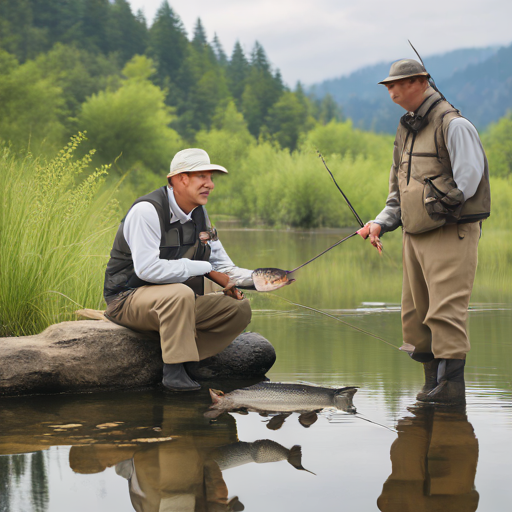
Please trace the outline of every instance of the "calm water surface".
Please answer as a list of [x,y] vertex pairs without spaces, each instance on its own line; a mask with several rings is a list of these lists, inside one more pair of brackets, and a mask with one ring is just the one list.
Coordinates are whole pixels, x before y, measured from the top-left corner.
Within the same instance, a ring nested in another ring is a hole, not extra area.
[[[166,394],[160,389],[84,395],[3,399],[0,405],[0,511],[223,511],[218,502],[228,495],[232,510],[271,511],[345,510],[350,511],[509,511],[512,500],[512,361],[510,276],[482,254],[469,317],[472,348],[466,367],[467,408],[458,409],[418,407],[414,398],[422,383],[422,368],[396,349],[336,321],[292,305],[278,298],[283,297],[325,310],[348,323],[366,329],[399,346],[401,341],[399,308],[401,271],[399,236],[384,240],[386,256],[380,258],[357,239],[347,242],[304,270],[295,284],[273,294],[251,295],[255,312],[249,329],[264,334],[275,346],[278,358],[268,377],[275,381],[302,381],[331,386],[359,385],[354,401],[358,415],[324,410],[314,424],[304,428],[295,412],[275,431],[267,418],[256,414],[226,413],[213,422],[202,416],[211,402],[207,390],[187,395]],[[238,265],[293,268],[342,237],[343,233],[311,233],[226,231],[221,239]],[[212,387],[228,391],[244,383],[212,383]],[[301,462],[306,471],[296,469],[298,449],[300,445]]]

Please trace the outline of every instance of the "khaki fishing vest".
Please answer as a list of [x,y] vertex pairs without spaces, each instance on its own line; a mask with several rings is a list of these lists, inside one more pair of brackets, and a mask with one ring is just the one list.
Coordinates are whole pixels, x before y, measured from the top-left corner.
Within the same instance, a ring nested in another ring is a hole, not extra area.
[[428,97],[415,114],[409,113],[402,117],[396,136],[395,149],[398,161],[395,162],[400,196],[401,217],[404,230],[411,234],[418,234],[435,229],[447,223],[458,223],[475,222],[487,218],[490,214],[490,192],[488,164],[484,154],[485,164],[484,173],[475,195],[465,202],[462,192],[457,189],[454,180],[448,150],[445,142],[448,126],[453,119],[462,117],[460,113],[439,95],[436,91],[432,96]]

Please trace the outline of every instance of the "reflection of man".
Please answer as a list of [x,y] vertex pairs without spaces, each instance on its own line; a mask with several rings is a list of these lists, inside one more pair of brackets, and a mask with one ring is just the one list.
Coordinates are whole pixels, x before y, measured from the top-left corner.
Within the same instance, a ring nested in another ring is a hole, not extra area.
[[478,442],[464,411],[453,410],[449,411],[426,406],[410,409],[414,416],[401,419],[397,424],[398,436],[391,448],[392,473],[384,484],[381,495],[376,502],[381,512],[424,512],[445,510],[451,512],[473,512],[477,510],[479,499],[478,492],[473,488],[478,459]]
[[402,300],[403,350],[408,351],[413,359],[424,364],[425,386],[418,396],[419,400],[431,402],[462,403],[465,399],[464,368],[466,355],[470,348],[466,328],[467,312],[477,264],[477,249],[481,228],[480,221],[490,215],[490,193],[487,161],[475,128],[429,84],[429,76],[424,67],[414,60],[400,60],[391,65],[390,76],[381,82],[386,86],[392,100],[408,111],[401,119],[396,135],[389,187],[389,193],[384,210],[360,231],[364,238],[369,236],[373,245],[377,244],[379,235],[403,225],[403,285]]
[[168,185],[136,200],[118,229],[105,276],[104,294],[107,305],[106,315],[115,322],[138,331],[159,331],[164,365],[163,385],[174,391],[196,390],[201,386],[188,376],[183,363],[204,359],[222,351],[249,323],[251,316],[250,305],[235,288],[224,294],[204,294],[203,276],[207,274],[222,286],[234,281],[239,286],[252,286],[251,271],[236,267],[227,254],[211,226],[204,206],[214,186],[212,179],[213,172],[227,172],[225,168],[211,163],[207,153],[200,149],[187,149],[177,153],[172,161],[168,177]]
[[116,472],[128,480],[131,500],[135,510],[139,512],[161,512],[166,511],[195,512],[199,511],[210,512],[226,512],[234,510],[243,510],[237,498],[228,499],[228,490],[218,465],[214,460],[205,458],[205,453],[197,446],[193,437],[184,437],[144,450],[137,451],[132,459],[121,462],[116,465]]

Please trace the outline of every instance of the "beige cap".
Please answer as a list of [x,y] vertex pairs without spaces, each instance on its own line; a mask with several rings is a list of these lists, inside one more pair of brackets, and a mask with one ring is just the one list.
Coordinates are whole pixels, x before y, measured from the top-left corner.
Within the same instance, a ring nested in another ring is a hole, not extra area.
[[416,61],[412,59],[401,59],[392,63],[388,77],[377,83],[383,84],[407,78],[411,78],[414,76],[423,76],[430,77],[429,73],[426,70],[423,65]]
[[208,153],[202,149],[194,148],[190,148],[177,152],[171,162],[170,167],[170,171],[167,176],[167,179],[175,175],[186,172],[209,171],[218,171],[228,173],[228,172],[224,167],[210,163],[210,159]]

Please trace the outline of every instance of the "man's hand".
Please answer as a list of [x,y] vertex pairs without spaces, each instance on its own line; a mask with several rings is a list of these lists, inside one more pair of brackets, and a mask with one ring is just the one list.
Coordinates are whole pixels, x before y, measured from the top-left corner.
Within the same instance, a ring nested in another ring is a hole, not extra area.
[[382,244],[379,237],[382,229],[381,225],[377,223],[371,222],[373,223],[368,223],[362,228],[357,232],[363,239],[367,239],[369,235],[371,244],[378,249],[380,254],[382,251]]
[[226,288],[223,290],[224,294],[237,300],[242,300],[245,298],[244,295],[241,290],[240,290],[233,286],[234,287]]
[[223,290],[224,294],[238,300],[244,299],[243,293],[235,287],[235,283],[230,280],[229,276],[219,272],[213,271],[205,276],[217,284],[224,288]]

